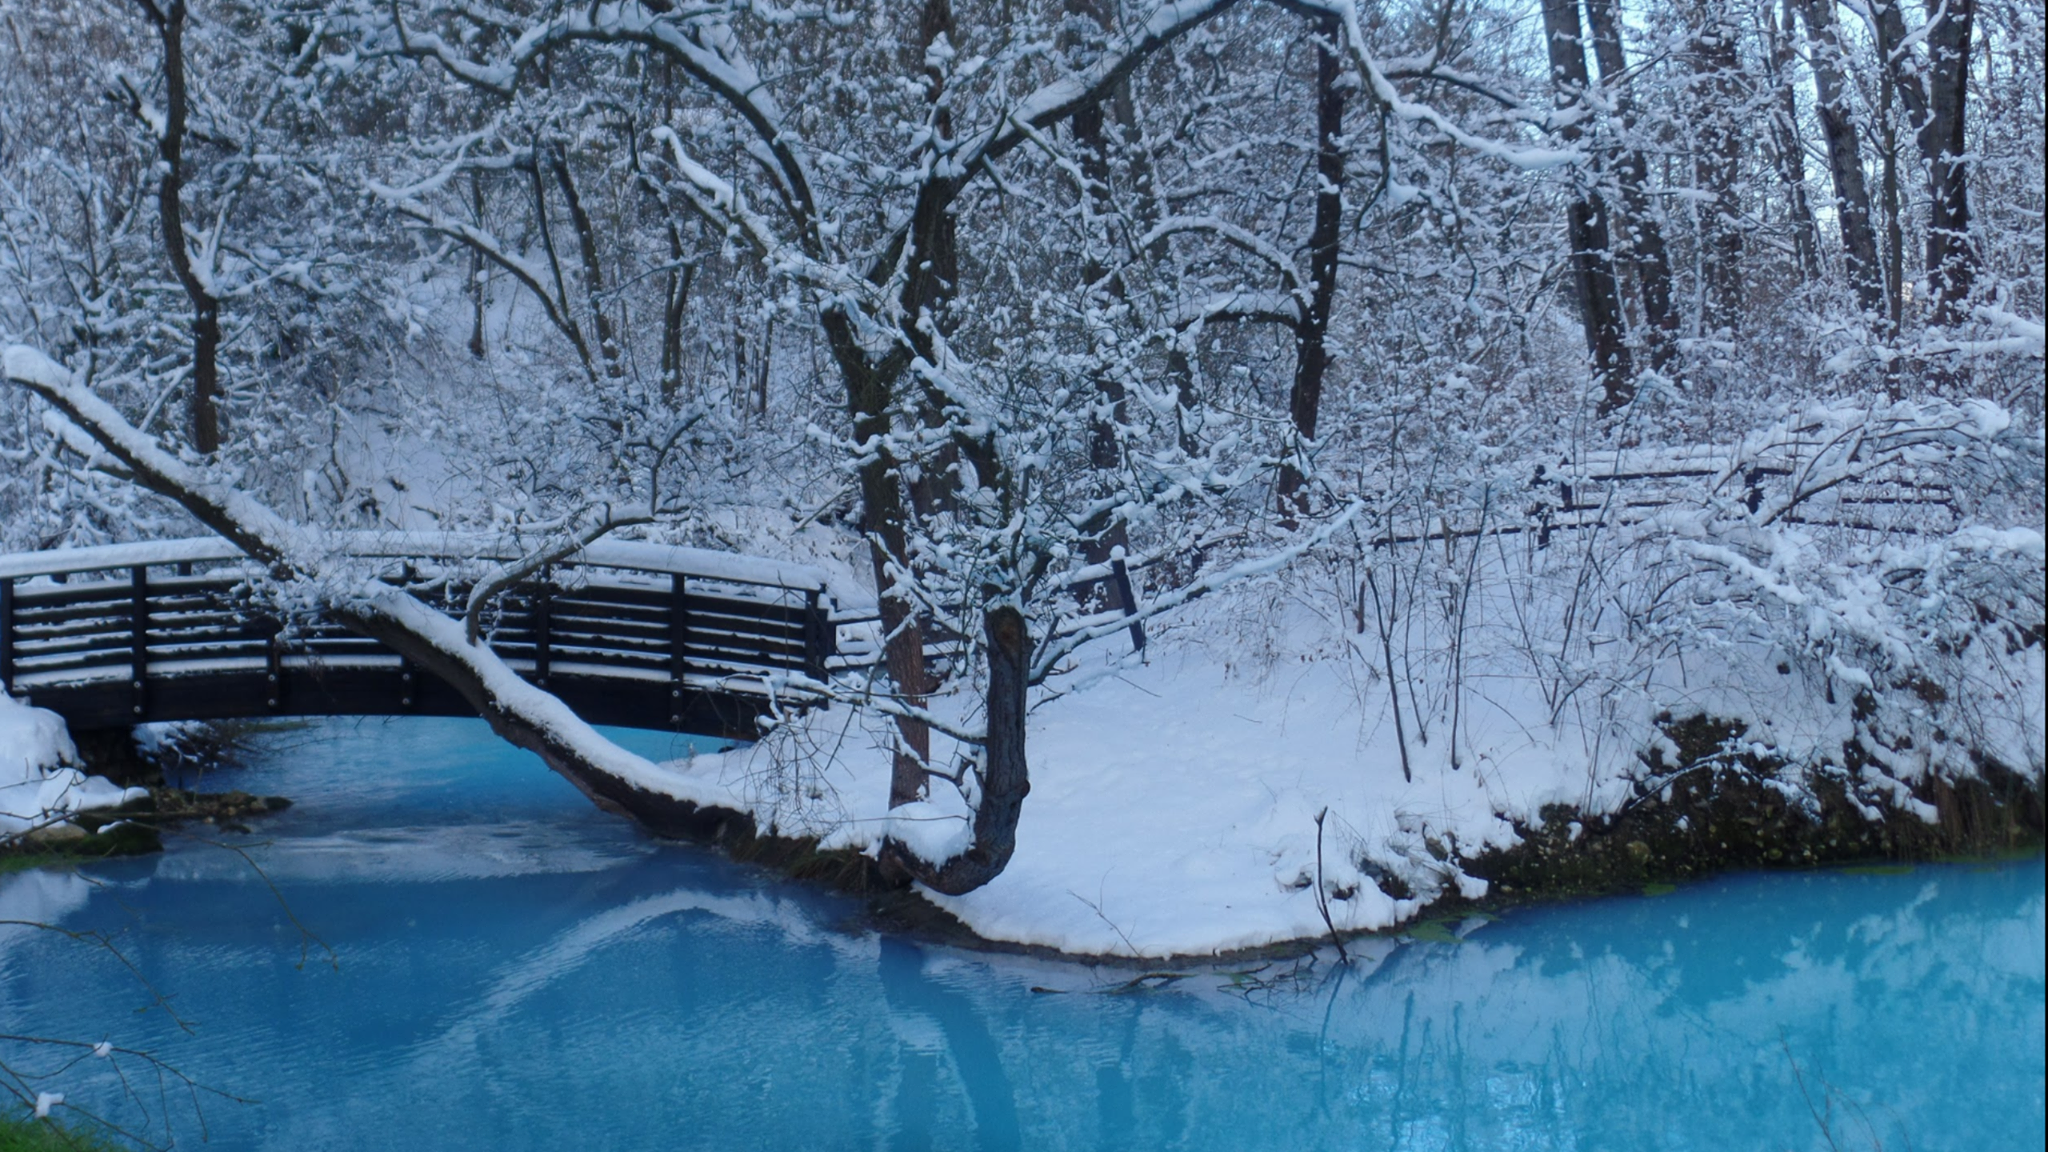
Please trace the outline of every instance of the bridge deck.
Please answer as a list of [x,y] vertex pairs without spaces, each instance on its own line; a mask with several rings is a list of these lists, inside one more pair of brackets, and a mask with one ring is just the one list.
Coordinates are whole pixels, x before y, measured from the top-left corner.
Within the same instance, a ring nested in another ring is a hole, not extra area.
[[[381,645],[308,612],[269,602],[247,561],[222,542],[195,539],[0,558],[0,677],[12,694],[62,714],[76,731],[147,721],[326,715],[475,715],[458,692]],[[484,619],[484,637],[497,654],[528,679],[547,688],[592,723],[751,739],[768,702],[762,676],[790,671],[822,678],[839,655],[822,575],[801,566],[693,550],[628,544],[594,547],[497,597]],[[419,555],[418,538],[407,538],[411,551],[374,541],[353,551],[388,566],[387,579],[437,591],[436,601],[456,615],[470,588],[460,561]],[[477,542],[442,539],[444,554],[475,555]]]

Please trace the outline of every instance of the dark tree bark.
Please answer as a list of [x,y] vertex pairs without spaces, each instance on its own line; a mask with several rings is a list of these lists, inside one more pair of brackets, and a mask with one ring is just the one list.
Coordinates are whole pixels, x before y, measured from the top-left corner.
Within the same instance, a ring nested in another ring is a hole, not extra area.
[[[485,358],[487,350],[485,329],[486,313],[486,268],[482,254],[472,247],[470,253],[470,290],[472,301],[472,330],[467,347],[473,357],[480,360]],[[471,208],[476,227],[484,228],[484,200],[480,173],[472,171],[471,176]]]
[[[1673,355],[1680,320],[1672,304],[1672,271],[1658,213],[1647,192],[1647,165],[1641,149],[1626,147],[1617,158],[1616,171],[1625,217],[1624,227],[1647,327],[1646,342],[1653,369],[1663,370]],[[1586,0],[1586,13],[1603,82],[1615,99],[1624,130],[1632,126],[1632,102],[1625,88],[1616,88],[1626,71],[1626,54],[1612,0]]]
[[681,230],[671,219],[666,228],[670,255],[670,267],[665,271],[664,286],[663,329],[660,353],[659,383],[663,399],[673,405],[680,392],[683,361],[683,322],[697,265],[693,262],[686,262]]
[[1705,325],[1710,330],[1734,331],[1742,313],[1742,270],[1743,248],[1742,206],[1738,192],[1741,174],[1742,136],[1747,126],[1738,120],[1745,89],[1738,49],[1739,28],[1730,12],[1717,3],[1708,3],[1696,10],[1697,25],[1690,46],[1695,83],[1700,89],[1699,150],[1695,159],[1696,180],[1714,198],[1702,214],[1702,264],[1706,300]]
[[1767,1],[1761,17],[1769,40],[1769,78],[1776,104],[1771,121],[1771,143],[1787,194],[1796,257],[1801,276],[1808,281],[1817,279],[1820,273],[1818,229],[1806,187],[1807,178],[1804,149],[1799,132],[1797,98],[1792,76],[1794,25],[1791,0],[1786,0],[1781,13],[1773,14]]
[[1928,118],[1918,137],[1930,164],[1932,189],[1926,260],[1935,324],[1953,324],[1962,319],[1961,305],[1967,300],[1974,278],[1975,254],[1970,244],[1966,118],[1975,0],[1946,0],[1939,8],[1946,13],[1926,37],[1932,63],[1929,80]]
[[[1127,138],[1135,119],[1127,77],[1116,82],[1108,101],[1077,109],[1070,120],[1089,209],[1097,218],[1106,218],[1116,210],[1110,182],[1112,176],[1111,141],[1105,127],[1113,115],[1119,134]],[[1099,401],[1089,421],[1089,456],[1091,467],[1108,474],[1120,468],[1124,460],[1118,432],[1128,417],[1125,385],[1110,372],[1097,371],[1091,380]],[[1122,518],[1107,514],[1084,545],[1084,559],[1090,563],[1103,562],[1128,543],[1128,529]],[[1083,262],[1082,276],[1087,285],[1099,285],[1111,301],[1123,301],[1128,295],[1128,285],[1092,250]],[[1110,16],[1102,0],[1069,0],[1066,11],[1106,33]],[[1097,581],[1097,586],[1075,590],[1085,599],[1107,586]]]
[[[1902,197],[1898,172],[1899,144],[1898,132],[1899,74],[1897,68],[1881,68],[1879,118],[1882,147],[1880,162],[1881,181],[1880,192],[1885,234],[1884,264],[1885,274],[1885,317],[1889,332],[1895,335],[1901,330],[1904,295]],[[1883,49],[1882,55],[1891,56],[1891,49]]]
[[[156,195],[164,254],[192,308],[192,369],[188,421],[190,443],[199,453],[212,454],[220,446],[218,353],[221,341],[220,304],[194,268],[184,234],[182,195],[184,183],[182,153],[188,127],[189,101],[183,38],[188,14],[186,0],[166,0],[160,8],[154,0],[136,0],[145,15],[158,32],[163,54],[165,101],[161,129],[156,132],[156,149],[162,170]],[[131,93],[136,111],[140,112],[140,95]]]
[[1843,69],[1846,55],[1834,17],[1835,0],[1796,0],[1807,30],[1817,98],[1815,108],[1827,149],[1839,229],[1842,239],[1848,276],[1864,311],[1875,314],[1883,308],[1884,296],[1881,269],[1856,125],[1847,103],[1847,89]]
[[[1589,183],[1582,183],[1567,210],[1568,234],[1576,300],[1588,348],[1604,391],[1598,410],[1604,417],[1633,401],[1635,388],[1618,287],[1612,261],[1607,210],[1603,199]],[[1590,84],[1576,0],[1543,0],[1542,6],[1552,79],[1561,108],[1580,102]],[[1560,133],[1568,141],[1578,141],[1584,134],[1576,124],[1567,124]]]
[[[1295,374],[1290,393],[1290,415],[1299,444],[1311,443],[1316,438],[1321,398],[1330,357],[1327,348],[1327,335],[1337,281],[1346,161],[1342,138],[1347,73],[1338,55],[1343,28],[1337,17],[1328,14],[1316,22],[1317,191],[1310,240],[1310,292],[1300,321],[1295,330]],[[1279,513],[1287,524],[1310,509],[1304,475],[1291,458],[1282,462],[1278,482]]]
[[606,375],[615,379],[624,378],[625,370],[613,323],[605,308],[602,264],[594,224],[585,208],[573,178],[563,149],[558,144],[549,151],[547,163],[563,196],[577,240],[583,269],[584,291],[598,341],[598,351],[605,364]]
[[577,322],[569,296],[550,222],[545,188],[546,182],[544,146],[536,133],[528,163],[524,165],[529,185],[535,228],[542,245],[553,286],[551,317],[577,354],[586,376],[595,382],[598,378],[598,372],[581,325]]
[[1024,615],[1013,606],[1002,605],[986,611],[983,619],[989,674],[986,715],[987,733],[979,768],[979,795],[975,803],[972,847],[937,867],[914,857],[890,840],[883,846],[888,862],[930,888],[954,896],[982,886],[1003,870],[1013,853],[1021,806],[1030,789],[1026,751],[1026,707],[1032,646]]
[[[909,362],[901,353],[880,364],[872,363],[858,343],[854,321],[842,311],[829,310],[821,317],[829,346],[847,389],[848,409],[856,442],[871,446],[858,467],[864,530],[868,540],[884,637],[884,663],[892,683],[906,703],[921,708],[930,689],[924,653],[923,630],[913,607],[899,590],[898,570],[908,557],[908,508],[904,497],[901,466],[892,446],[894,385]],[[897,718],[899,744],[893,756],[889,807],[912,803],[924,794],[930,753],[929,727],[919,719]]]

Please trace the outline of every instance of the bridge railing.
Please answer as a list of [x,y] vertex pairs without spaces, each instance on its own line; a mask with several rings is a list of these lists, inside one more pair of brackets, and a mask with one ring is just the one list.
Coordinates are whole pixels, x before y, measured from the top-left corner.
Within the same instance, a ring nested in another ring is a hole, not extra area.
[[[145,720],[285,714],[463,713],[464,704],[381,644],[314,613],[283,608],[260,595],[259,572],[224,541],[163,541],[0,558],[0,679],[11,693],[57,709],[84,728]],[[814,568],[684,548],[624,543],[595,546],[508,589],[482,614],[482,634],[495,653],[536,684],[582,696],[603,722],[658,727],[705,727],[706,696],[718,696],[717,731],[744,729],[745,697],[761,695],[761,676],[789,671],[823,678],[839,656],[824,576]],[[458,616],[466,602],[483,548],[474,540],[441,538],[437,547],[418,537],[352,540],[351,553],[384,569],[381,575]]]

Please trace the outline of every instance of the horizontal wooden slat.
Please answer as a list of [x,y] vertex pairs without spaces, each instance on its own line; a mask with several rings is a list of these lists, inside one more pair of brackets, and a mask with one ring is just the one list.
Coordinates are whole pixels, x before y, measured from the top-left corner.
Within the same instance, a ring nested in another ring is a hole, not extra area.
[[60,641],[77,637],[103,635],[130,635],[133,623],[127,614],[117,616],[96,617],[57,624],[49,624],[17,622],[14,632],[17,642]]
[[15,663],[18,675],[67,672],[95,669],[121,669],[126,679],[126,670],[131,667],[129,652],[125,648],[55,656],[32,656],[28,654],[18,654]]
[[132,647],[131,635],[125,630],[114,633],[103,633],[53,638],[17,637],[15,651],[20,658],[99,650],[129,651]]
[[100,581],[89,584],[17,589],[14,594],[16,611],[59,609],[71,606],[110,602],[126,603],[132,596],[132,587],[125,581],[117,583]]
[[16,627],[54,627],[78,622],[112,619],[127,620],[131,606],[130,601],[125,601],[74,605],[61,608],[36,610],[17,604],[14,613]]

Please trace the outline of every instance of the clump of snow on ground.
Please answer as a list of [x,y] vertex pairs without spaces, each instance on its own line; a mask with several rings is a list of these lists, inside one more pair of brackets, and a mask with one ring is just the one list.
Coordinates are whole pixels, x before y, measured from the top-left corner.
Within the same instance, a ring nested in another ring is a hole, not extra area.
[[147,796],[147,789],[118,787],[102,777],[88,776],[77,768],[78,754],[62,718],[50,711],[25,705],[0,692],[0,842],[33,830],[63,823],[67,815],[92,809],[109,808]]

